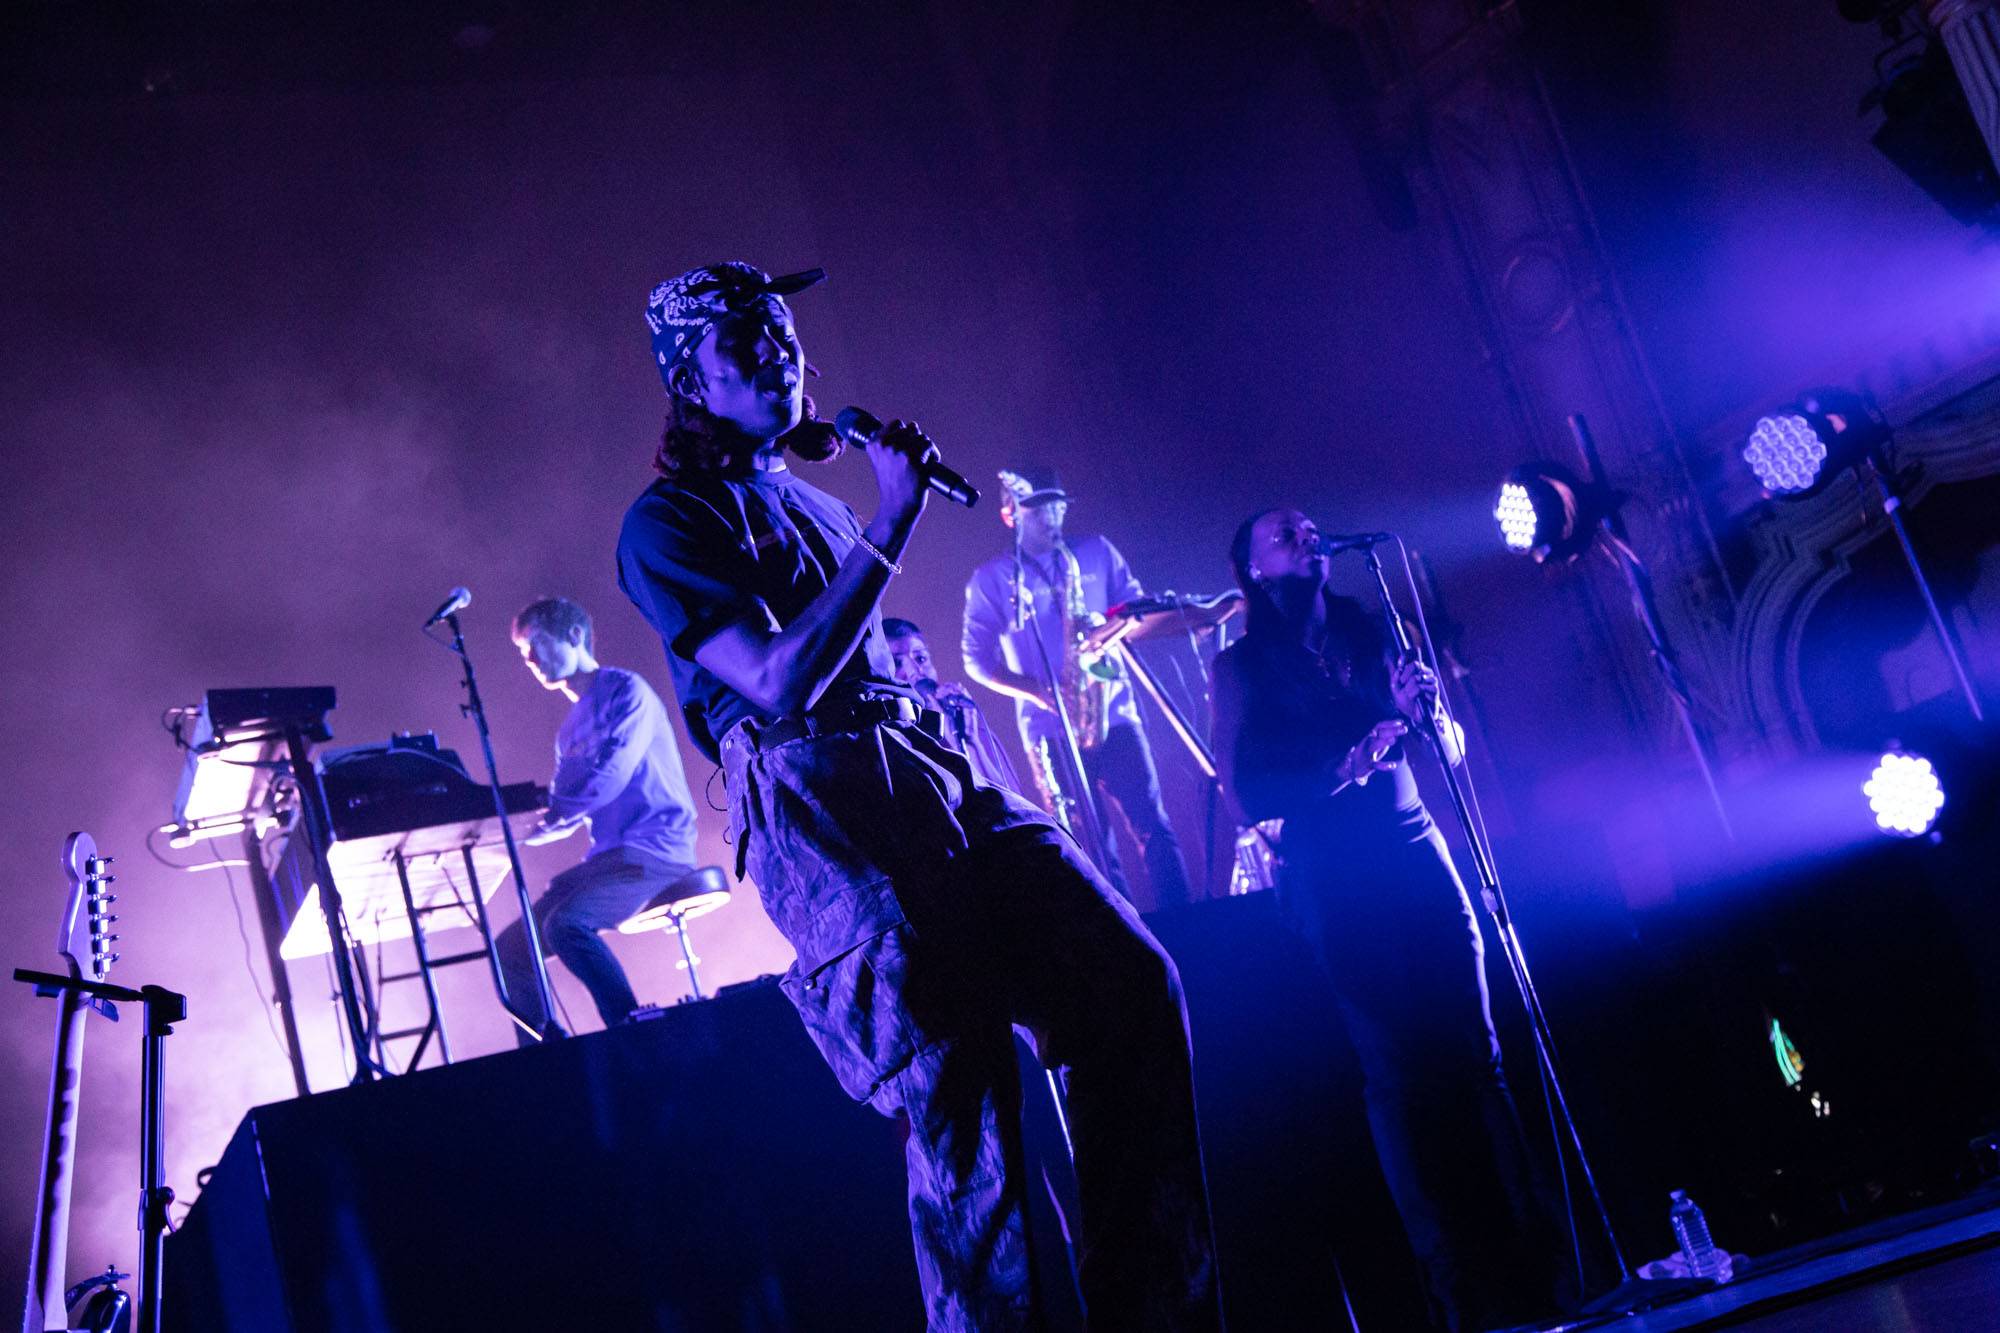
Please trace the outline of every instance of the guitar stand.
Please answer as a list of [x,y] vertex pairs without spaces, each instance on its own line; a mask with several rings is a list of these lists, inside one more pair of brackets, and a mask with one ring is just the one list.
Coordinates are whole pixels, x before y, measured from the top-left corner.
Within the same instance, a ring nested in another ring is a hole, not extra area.
[[138,1226],[143,1235],[138,1264],[138,1315],[132,1333],[160,1333],[161,1303],[163,1247],[168,1225],[168,1210],[176,1195],[164,1182],[164,1039],[172,1033],[172,1025],[187,1019],[186,996],[152,984],[138,989],[25,969],[15,969],[14,980],[33,985],[38,995],[51,996],[68,991],[100,1000],[143,1004],[145,1024],[142,1052],[141,1125],[141,1188]]

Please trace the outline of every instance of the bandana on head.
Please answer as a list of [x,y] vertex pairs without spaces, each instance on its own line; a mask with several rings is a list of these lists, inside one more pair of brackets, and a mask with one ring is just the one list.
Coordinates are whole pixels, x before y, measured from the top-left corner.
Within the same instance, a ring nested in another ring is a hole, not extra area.
[[750,308],[764,298],[782,298],[815,285],[826,277],[825,270],[816,268],[774,277],[747,263],[733,261],[695,268],[656,287],[650,295],[646,315],[656,360],[664,383],[674,367],[690,356],[706,334],[725,316]]

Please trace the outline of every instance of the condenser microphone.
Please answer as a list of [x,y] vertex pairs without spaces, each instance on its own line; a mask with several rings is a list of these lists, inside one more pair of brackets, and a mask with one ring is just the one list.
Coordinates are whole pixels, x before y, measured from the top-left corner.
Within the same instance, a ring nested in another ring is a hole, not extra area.
[[[975,506],[979,498],[979,491],[962,476],[934,459],[919,465],[925,482],[929,488],[953,502],[969,508]],[[864,446],[877,440],[884,429],[883,423],[865,410],[850,406],[838,413],[835,420],[835,428],[843,439],[856,446]]]
[[468,588],[461,586],[452,589],[447,598],[424,624],[423,628],[427,629],[466,608],[473,598]]
[[1394,540],[1394,534],[1385,532],[1354,534],[1318,534],[1317,543],[1319,553],[1331,556],[1350,550],[1367,549],[1381,543]]

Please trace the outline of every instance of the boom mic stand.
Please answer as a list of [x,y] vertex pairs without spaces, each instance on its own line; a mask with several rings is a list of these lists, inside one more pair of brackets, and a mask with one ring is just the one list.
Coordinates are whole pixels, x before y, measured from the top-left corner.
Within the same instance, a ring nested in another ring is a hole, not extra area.
[[[1694,715],[1694,701],[1659,614],[1651,573],[1630,543],[1615,495],[1597,523],[1608,555],[1616,562],[1627,586],[1635,612],[1646,635],[1651,656],[1674,705],[1686,739],[1723,830],[1733,842],[1735,835],[1709,749]],[[1592,482],[1600,495],[1613,496],[1596,445],[1582,414],[1567,418],[1572,434],[1589,467]]]
[[[1061,735],[1064,765],[1070,770],[1075,782],[1075,796],[1069,803],[1074,809],[1077,827],[1070,829],[1102,873],[1108,865],[1108,838],[1083,761],[1081,748],[1063,696],[1061,677],[1050,658],[1032,594],[1027,590],[1020,529],[1017,525],[1014,531],[1014,579],[1017,627],[1028,628],[1041,662],[1043,678],[1048,680]],[[1062,818],[1065,800],[1060,790],[1053,793],[1058,818]]]
[[[1049,683],[1063,741],[1064,761],[1073,773],[1076,785],[1073,805],[1077,827],[1070,827],[1071,820],[1064,818],[1065,799],[1060,789],[1052,793],[1056,816],[1076,838],[1101,874],[1106,866],[1106,835],[1083,764],[1081,749],[1063,697],[1060,677],[1050,659],[1033,596],[1027,588],[1020,528],[1014,527],[1014,579],[1016,628],[1026,628],[1034,641],[1045,678]],[[1044,1068],[1051,1095],[1051,1103],[1066,1148],[1074,1166],[1074,1145],[1069,1122],[1066,1081],[1056,1067]],[[1073,1268],[1078,1259],[1073,1242],[1066,1237]],[[1054,786],[1055,773],[1049,775]]]
[[1935,596],[1930,580],[1913,544],[1901,514],[1903,503],[1894,474],[1880,448],[1867,454],[1857,465],[1857,478],[1865,488],[1871,479],[1880,496],[1880,507],[1892,531],[1926,608],[1927,616],[1975,721],[1985,723],[1984,710],[1962,653]]
[[[1552,1122],[1561,1125],[1555,1145],[1578,1280],[1583,1286],[1583,1257],[1563,1155],[1565,1137],[1595,1209],[1622,1284],[1632,1278],[1560,1081],[1553,1035],[1534,984],[1481,820],[1476,815],[1467,784],[1452,765],[1439,721],[1457,731],[1441,681],[1434,703],[1416,721],[1416,730],[1426,738],[1439,765],[1478,880],[1482,902],[1493,920],[1496,935],[1531,1024],[1540,1074]],[[1406,660],[1422,660],[1396,607],[1373,544],[1363,551],[1399,654]],[[1408,553],[1400,538],[1395,538],[1410,582]]]
[[[487,721],[472,662],[465,644],[456,610],[444,617],[452,632],[451,649],[462,661],[467,699],[460,705],[462,714],[473,719],[482,748],[498,820],[519,902],[535,987],[542,1006],[543,1019],[540,1028],[530,1023],[516,1008],[496,967],[495,980],[500,983],[503,1008],[518,1026],[539,1040],[546,1040],[554,1020],[555,1009],[538,926],[505,801]],[[495,948],[489,936],[487,948]]]

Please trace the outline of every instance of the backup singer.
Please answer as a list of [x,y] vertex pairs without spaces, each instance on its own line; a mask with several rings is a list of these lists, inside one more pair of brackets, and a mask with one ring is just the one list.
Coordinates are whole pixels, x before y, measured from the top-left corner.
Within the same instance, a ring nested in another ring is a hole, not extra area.
[[[638,1004],[622,967],[599,935],[636,913],[662,888],[694,870],[696,830],[693,803],[672,725],[661,701],[642,677],[595,660],[592,619],[579,603],[560,597],[536,600],[514,616],[511,635],[531,675],[548,690],[562,694],[572,704],[557,733],[549,810],[524,841],[543,844],[588,828],[591,848],[584,862],[554,877],[535,907],[539,939],[586,987],[606,1028],[623,1022]],[[510,997],[524,1009],[523,1018],[542,1017],[524,925],[517,920],[495,941]],[[533,1044],[525,1033],[516,1033],[521,1044]]]
[[908,619],[886,618],[883,625],[895,680],[913,688],[945,716],[947,737],[965,754],[976,775],[984,782],[1016,792],[1023,791],[1014,768],[980,707],[965,688],[956,682],[940,683],[934,661],[920,628]]
[[[1003,473],[1002,519],[1015,534],[1014,550],[980,565],[966,585],[961,654],[967,676],[1016,700],[1017,723],[1033,777],[1051,810],[1059,799],[1083,797],[1063,791],[1066,745],[1055,703],[1060,690],[1091,788],[1107,791],[1131,825],[1142,849],[1156,906],[1185,905],[1191,892],[1179,845],[1165,810],[1157,774],[1131,684],[1114,659],[1082,660],[1077,637],[1112,606],[1144,595],[1124,556],[1104,536],[1065,539],[1068,497],[1052,468],[1032,465]],[[1114,837],[1105,837],[1103,871],[1121,893],[1131,896]]]
[[1105,1328],[1215,1329],[1220,1321],[1183,1004],[1173,962],[1046,815],[1018,796],[979,780],[963,756],[918,723],[927,714],[894,678],[877,605],[903,559],[926,500],[921,462],[936,451],[916,425],[895,421],[867,448],[879,504],[865,528],[844,505],[793,475],[786,449],[814,439],[801,386],[805,363],[786,297],[820,280],[819,271],[773,278],[743,263],[694,269],[654,290],[646,314],[669,405],[654,482],[628,511],[618,547],[621,584],[660,634],[695,738],[723,765],[739,871],[750,870],[769,916],[798,953],[781,984],[844,1089],[905,1125],[910,1217],[928,1319],[935,1330],[1022,1328],[1034,1320],[1024,1230],[1019,1081],[1011,1025],[1035,1031],[1043,1058],[1066,1070],[1081,1203],[1081,1284],[1095,1324]]
[[[1278,891],[1332,981],[1340,1012],[1364,1074],[1368,1115],[1383,1173],[1424,1272],[1434,1318],[1453,1331],[1514,1323],[1541,1312],[1551,1273],[1546,1226],[1490,1016],[1481,937],[1464,888],[1420,797],[1404,747],[1414,720],[1434,711],[1437,682],[1429,667],[1396,660],[1385,623],[1327,588],[1328,563],[1311,522],[1295,510],[1275,509],[1258,514],[1238,529],[1229,554],[1248,610],[1245,635],[1216,659],[1214,748],[1224,782],[1246,823],[1282,818]],[[1449,758],[1462,762],[1454,734]]]

